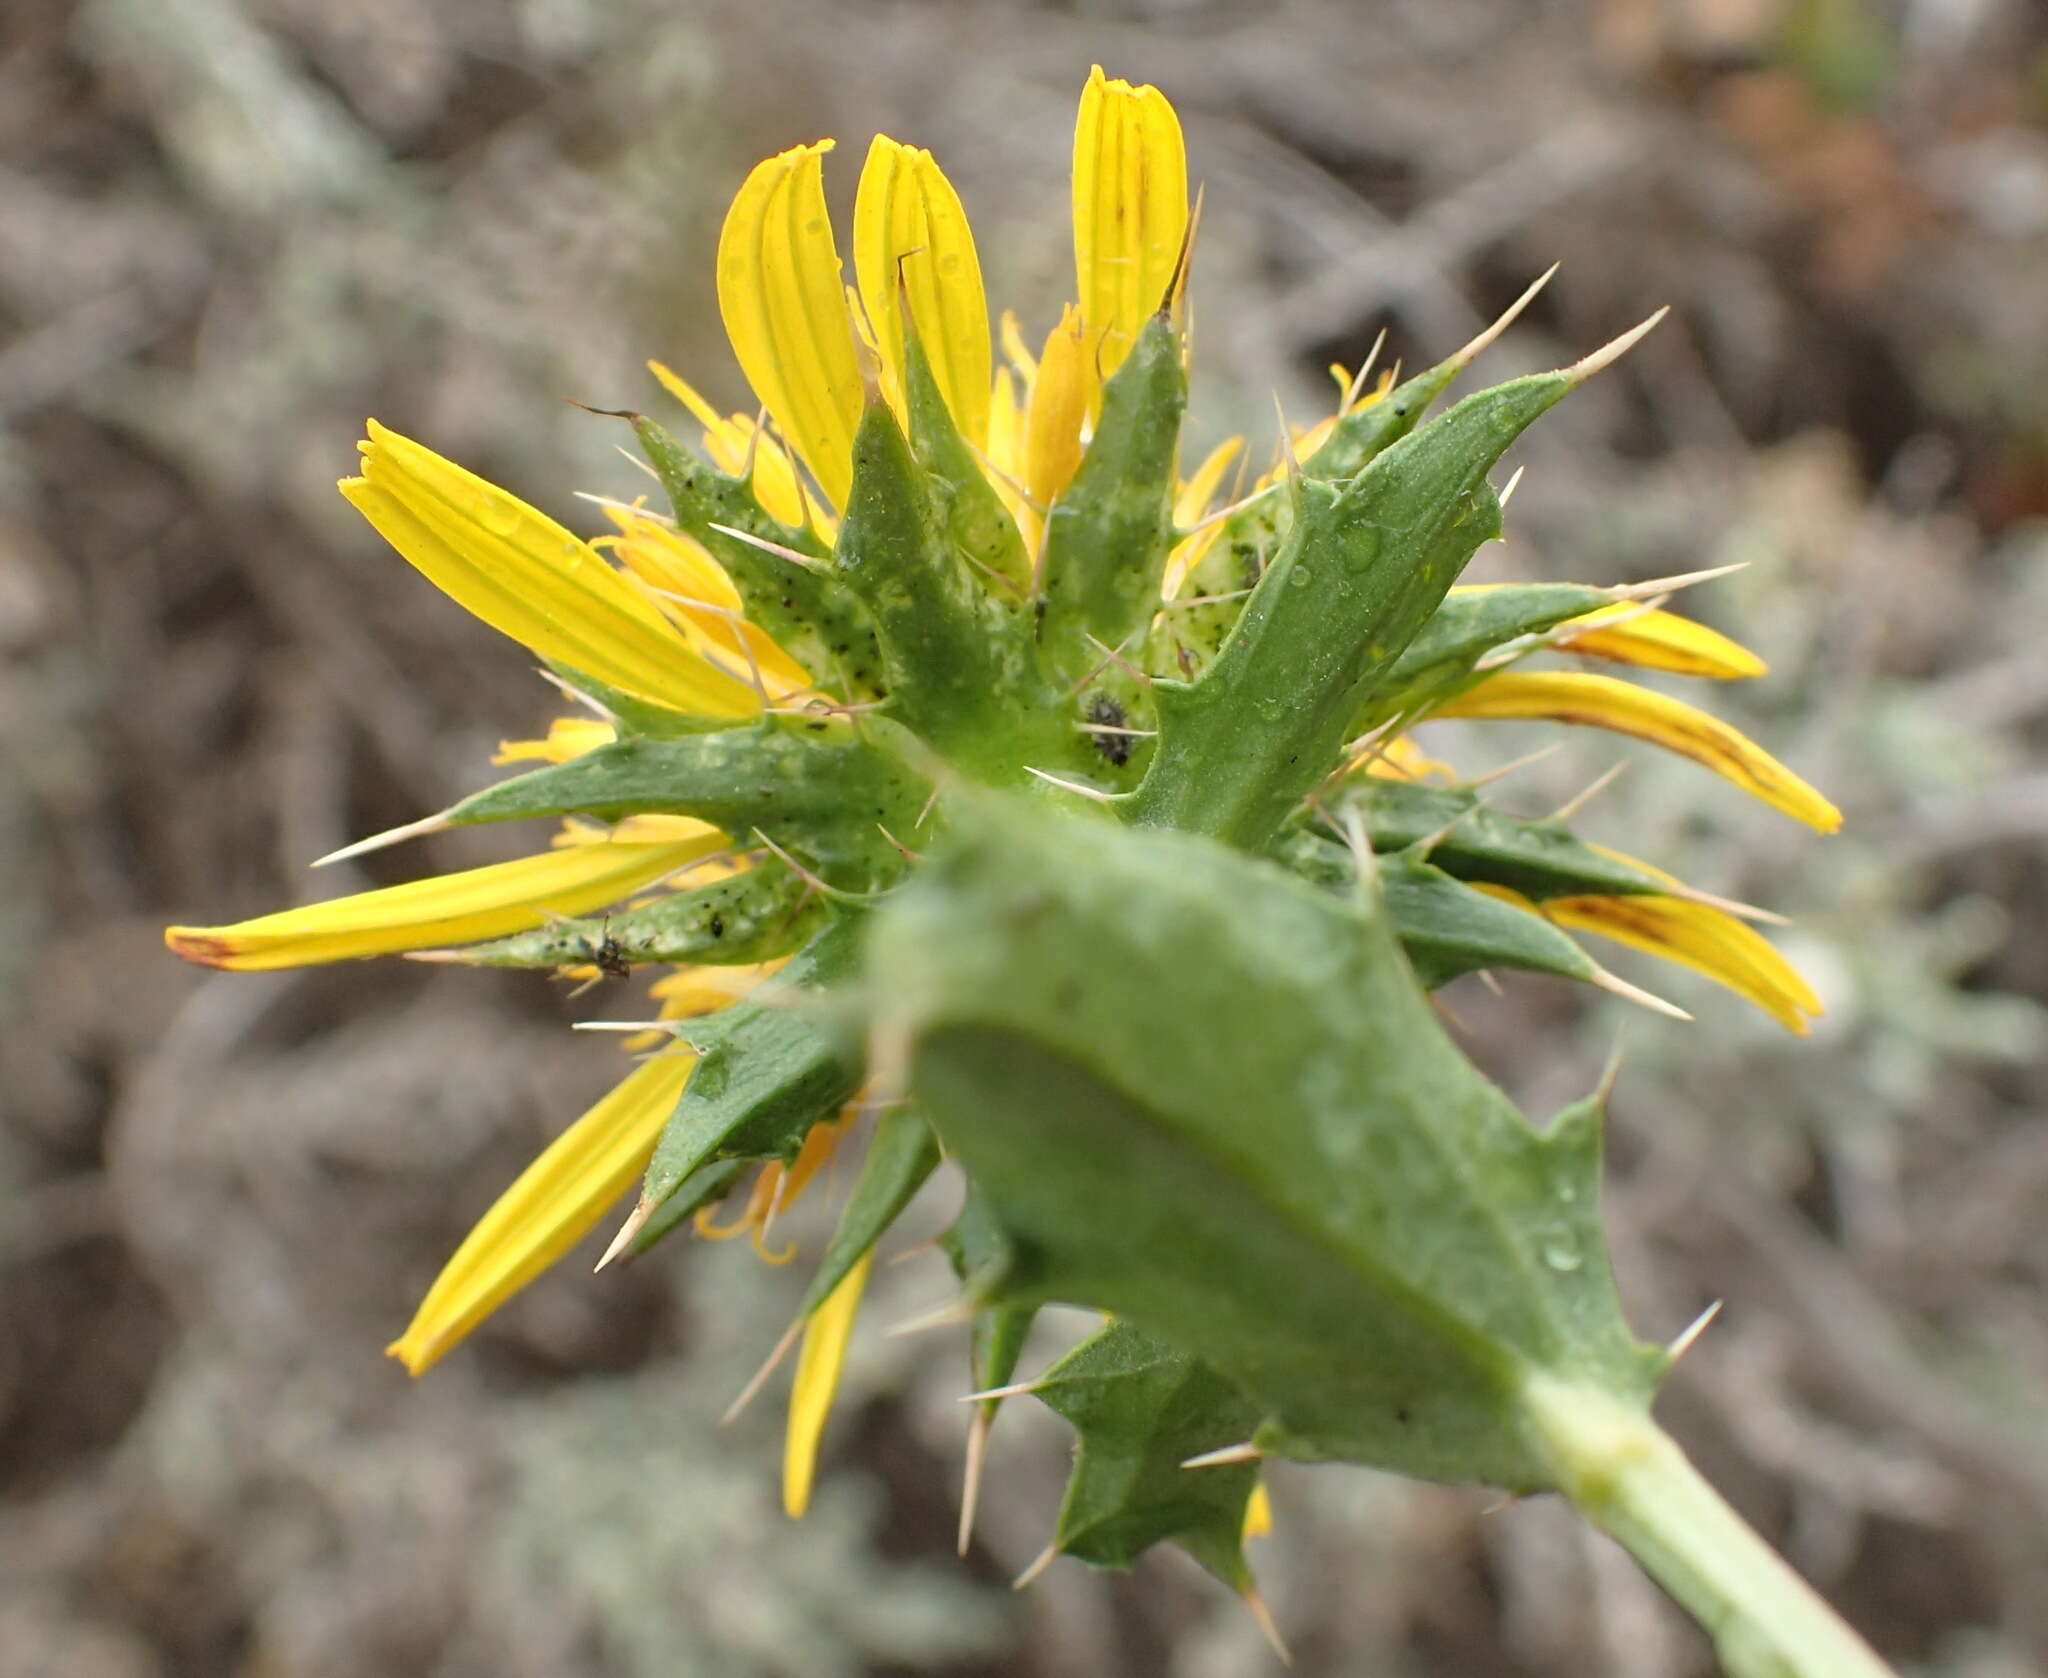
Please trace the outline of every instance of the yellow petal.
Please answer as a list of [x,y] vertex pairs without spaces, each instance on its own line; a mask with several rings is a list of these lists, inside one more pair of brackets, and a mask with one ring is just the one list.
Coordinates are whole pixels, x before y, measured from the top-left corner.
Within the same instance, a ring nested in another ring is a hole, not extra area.
[[1107,379],[1127,354],[1145,320],[1161,308],[1179,258],[1188,218],[1186,159],[1180,126],[1173,108],[1159,89],[1106,78],[1096,65],[1082,94],[1075,133],[1072,178],[1074,236],[1080,306],[1090,337],[1101,345],[1089,371]]
[[502,740],[491,762],[498,766],[525,761],[540,761],[559,764],[616,741],[617,733],[615,726],[598,718],[577,716],[553,719],[545,739]]
[[1081,314],[1069,304],[1046,342],[1032,390],[1027,414],[1026,486],[1033,501],[1048,507],[1070,482],[1082,458],[1081,429],[1087,414],[1093,374]]
[[716,261],[720,310],[738,361],[762,403],[835,506],[843,506],[850,486],[852,441],[863,407],[863,387],[823,189],[822,160],[831,140],[789,150],[756,166],[742,187],[725,220]]
[[262,971],[487,940],[540,926],[551,916],[576,916],[601,908],[725,846],[725,836],[701,823],[695,836],[652,845],[602,841],[578,844],[511,861],[375,890],[220,927],[170,927],[164,937],[169,948],[190,961],[238,971]]
[[[1825,1011],[1818,998],[1777,950],[1753,928],[1718,909],[1686,899],[1658,896],[1585,896],[1549,899],[1539,904],[1511,888],[1475,880],[1473,888],[1571,930],[1590,931],[1650,954],[1690,967],[1750,1000],[1794,1033],[1806,1035],[1809,1020]],[[1655,875],[1660,872],[1618,853],[1605,852]]]
[[1273,1518],[1270,1500],[1265,1482],[1261,1480],[1254,1487],[1247,1501],[1241,1537],[1244,1542],[1270,1535],[1273,1530]]
[[1813,788],[1728,724],[1680,701],[1614,678],[1581,673],[1504,671],[1489,678],[1433,711],[1433,716],[1502,719],[1539,719],[1604,728],[1648,741],[1698,761],[1768,803],[1821,832],[1837,831],[1841,813]]
[[569,1251],[641,1174],[688,1078],[695,1057],[679,1051],[647,1061],[574,1122],[494,1203],[439,1274],[404,1334],[387,1348],[415,1377],[425,1371],[505,1301]]
[[854,257],[863,302],[882,363],[884,387],[899,415],[903,414],[904,338],[903,305],[905,301],[939,388],[962,435],[979,448],[987,442],[992,359],[986,301],[972,232],[958,197],[929,152],[877,135],[871,146],[859,185],[854,222]]
[[657,593],[657,603],[698,651],[723,668],[743,673],[750,686],[757,671],[770,698],[778,703],[813,686],[807,673],[763,630],[743,618],[741,597],[722,566],[691,537],[632,509],[608,503],[606,510],[621,533],[609,542],[610,549],[631,574]]
[[668,1020],[697,1017],[718,1011],[750,993],[761,982],[781,967],[784,958],[762,963],[730,966],[699,966],[678,969],[667,974],[650,986],[651,994],[660,1001],[659,1019]]
[[[1242,438],[1232,437],[1217,445],[1180,487],[1174,502],[1173,516],[1176,527],[1185,530],[1199,523],[1205,515],[1226,470],[1242,449]],[[1171,554],[1162,585],[1162,597],[1169,599],[1176,597],[1187,576],[1222,533],[1223,521],[1219,520],[1179,541]]]
[[658,611],[587,543],[517,498],[372,420],[362,450],[363,476],[341,481],[342,492],[417,570],[477,617],[545,658],[556,660],[643,700],[693,714],[739,718],[760,708],[750,689],[694,659]]
[[860,1259],[807,1322],[799,1354],[787,1425],[783,1484],[785,1512],[799,1519],[808,1507],[820,1438],[841,1376],[847,1345],[872,1261],[872,1250]]
[[1703,624],[1660,609],[1647,610],[1623,603],[1569,621],[1551,634],[1552,646],[1578,654],[1680,674],[1725,680],[1755,677],[1767,673],[1767,664],[1753,652]]
[[1796,1034],[1807,1034],[1809,1019],[1824,1011],[1818,998],[1786,959],[1753,928],[1717,908],[1683,899],[1658,896],[1589,896],[1549,899],[1540,906],[1540,913],[1561,927],[1596,933],[1637,949],[1693,968],[1750,1000]]
[[999,330],[1004,355],[1015,371],[1017,377],[1027,395],[1037,376],[1038,363],[1026,344],[1020,324],[1014,312],[1005,309],[1000,317]]

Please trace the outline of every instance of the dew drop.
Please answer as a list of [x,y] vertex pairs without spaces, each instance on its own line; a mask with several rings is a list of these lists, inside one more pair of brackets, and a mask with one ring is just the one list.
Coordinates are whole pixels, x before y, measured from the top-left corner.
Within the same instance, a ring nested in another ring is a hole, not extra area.
[[519,514],[506,498],[488,493],[478,493],[473,504],[473,514],[481,525],[497,534],[509,536],[519,527]]
[[1543,1261],[1550,1268],[1563,1274],[1578,1270],[1583,1261],[1578,1248],[1570,1241],[1562,1237],[1553,1237],[1543,1245],[1542,1254]]
[[1296,567],[1291,572],[1289,578],[1289,586],[1299,589],[1310,585],[1313,580],[1311,572],[1304,568]]

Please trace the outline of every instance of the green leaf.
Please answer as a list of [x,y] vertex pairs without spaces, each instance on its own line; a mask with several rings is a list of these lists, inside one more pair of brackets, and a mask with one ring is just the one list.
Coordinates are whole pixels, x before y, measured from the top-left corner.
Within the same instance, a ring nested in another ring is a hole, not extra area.
[[919,464],[887,404],[871,399],[854,438],[852,487],[836,547],[834,574],[863,601],[877,630],[890,697],[890,714],[952,760],[985,773],[1015,772],[1018,727],[1043,718],[1048,698],[1032,652],[1029,617],[1020,599],[999,597],[959,554],[932,476]]
[[[1395,933],[1421,984],[1432,990],[1468,972],[1505,966],[1593,983],[1601,970],[1569,937],[1544,920],[1462,884],[1424,858],[1425,844],[1418,843],[1375,862],[1379,886]],[[1272,855],[1302,878],[1347,895],[1359,889],[1358,867],[1348,848],[1302,828],[1275,846]]]
[[[1352,479],[1385,449],[1411,433],[1434,402],[1492,336],[1497,327],[1446,360],[1404,382],[1381,399],[1340,418],[1325,442],[1300,466],[1303,476],[1334,483]],[[1295,510],[1284,485],[1277,485],[1228,519],[1221,535],[1190,576],[1183,593],[1189,596],[1228,596],[1256,586],[1291,529]],[[1186,655],[1191,679],[1212,659],[1241,613],[1237,601],[1193,607],[1171,614],[1171,646]]]
[[637,1257],[661,1241],[686,1219],[706,1206],[723,1199],[754,1164],[752,1160],[738,1158],[718,1161],[701,1169],[680,1185],[653,1213],[630,1241],[627,1250],[630,1255]]
[[901,737],[885,719],[865,718],[857,731],[844,720],[770,718],[757,725],[672,740],[626,739],[499,783],[463,799],[444,814],[446,823],[457,826],[579,813],[608,821],[646,812],[694,816],[723,829],[745,847],[756,829],[812,865],[833,885],[857,891],[888,882],[901,872],[902,856],[881,829],[907,831],[929,794],[929,784],[886,744]]
[[1031,561],[1015,523],[979,460],[961,435],[931,369],[926,353],[906,310],[905,327],[905,394],[911,450],[929,477],[943,524],[957,550],[984,574],[1001,582],[1021,603],[1030,585]]
[[1195,684],[1155,683],[1160,735],[1149,771],[1127,811],[1136,822],[1211,834],[1248,849],[1260,849],[1303,796],[1336,767],[1362,699],[1419,632],[1479,545],[1499,535],[1499,505],[1485,475],[1517,435],[1573,387],[1571,371],[1527,377],[1468,397],[1444,416],[1382,451],[1342,489],[1305,477],[1296,482],[1292,533],[1264,574],[1223,649]]
[[[872,699],[883,692],[881,663],[874,630],[859,602],[830,573],[827,550],[812,531],[784,526],[761,507],[747,479],[725,476],[700,461],[657,423],[638,415],[632,420],[639,440],[671,500],[678,528],[704,546],[729,574],[742,599],[745,615],[795,658],[822,685],[841,690],[848,700]],[[774,543],[816,563],[807,565],[758,547],[755,542]],[[756,540],[751,543],[727,534],[734,529]]]
[[1104,386],[1099,422],[1073,480],[1048,512],[1045,531],[1041,642],[1068,685],[1102,662],[1102,647],[1118,647],[1151,619],[1173,537],[1171,513],[1180,425],[1187,398],[1181,335],[1164,312],[1148,318],[1129,354]]
[[622,738],[635,736],[659,739],[680,738],[747,726],[744,720],[698,716],[651,704],[625,693],[563,663],[552,659],[543,661],[564,683],[608,711]]
[[698,1050],[700,1059],[655,1147],[644,1181],[641,1206],[655,1208],[677,1193],[692,1176],[721,1159],[792,1159],[813,1124],[836,1114],[858,1089],[863,1072],[860,1053],[821,1008],[803,1006],[806,997],[843,980],[854,968],[859,927],[853,918],[833,922],[768,983],[746,998],[705,1018],[677,1023],[673,1032]]
[[1524,637],[1537,634],[1614,602],[1615,591],[1570,584],[1535,584],[1453,593],[1446,597],[1406,649],[1371,689],[1367,701],[1350,726],[1353,735],[1364,733],[1383,720],[1447,700],[1483,676],[1473,668],[1486,655]]
[[[1562,822],[1515,817],[1491,808],[1475,789],[1434,787],[1382,777],[1360,776],[1324,803],[1338,819],[1355,812],[1375,852],[1394,852],[1431,838],[1430,861],[1456,878],[1506,886],[1538,902],[1562,895],[1655,895],[1670,892],[1671,884],[1577,839]],[[1318,816],[1289,831],[1337,836]],[[1295,867],[1294,839],[1283,835],[1275,851]]]
[[765,961],[788,953],[816,932],[829,907],[802,878],[784,864],[772,861],[693,890],[678,892],[599,918],[559,920],[540,928],[464,949],[463,960],[479,966],[537,969],[596,964],[603,970],[649,962],[731,965]]
[[[970,1296],[996,1286],[1014,1256],[995,1210],[970,1181],[960,1213],[938,1240]],[[993,1305],[979,1309],[972,1320],[970,1339],[970,1368],[974,1391],[982,1391],[1010,1384],[1036,1314],[1036,1307]],[[1003,1400],[986,1398],[979,1407],[991,1420]]]
[[1112,1312],[1208,1364],[1260,1406],[1262,1447],[1301,1458],[1338,1457],[1429,1477],[1533,1489],[1550,1484],[1548,1461],[1526,1438],[1519,1398],[1532,1376],[1547,1372],[1642,1402],[1665,1360],[1631,1338],[1619,1312],[1597,1218],[1598,1122],[1590,1106],[1538,1133],[1450,1042],[1401,954],[1383,905],[1342,902],[1273,868],[1198,839],[1061,819],[1012,803],[958,812],[956,839],[874,918],[868,970],[881,1039],[907,1058],[909,1090],[1000,1217],[1009,1257],[982,1266],[969,1289],[980,1304],[1077,1303]]
[[1258,1408],[1236,1387],[1194,1359],[1127,1323],[1113,1321],[1060,1360],[1034,1385],[1033,1394],[1070,1422],[1078,1434],[1077,1454],[1060,1509],[1054,1542],[1058,1550],[1099,1567],[1125,1569],[1148,1547],[1163,1540],[1177,1543],[1226,1584],[1241,1591],[1251,1582],[1241,1547],[1246,1507],[1259,1478],[1256,1461],[1186,1469],[1187,1459],[1245,1441],[1260,1418]]
[[927,1122],[910,1107],[897,1107],[884,1112],[878,1121],[861,1170],[828,1247],[797,1311],[805,1319],[818,1308],[896,1219],[937,1165],[941,1154]]

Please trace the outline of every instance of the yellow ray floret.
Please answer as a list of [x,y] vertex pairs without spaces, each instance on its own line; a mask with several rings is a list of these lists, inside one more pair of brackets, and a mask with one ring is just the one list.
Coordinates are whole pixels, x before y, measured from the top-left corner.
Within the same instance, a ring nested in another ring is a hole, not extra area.
[[1841,813],[1821,794],[1729,725],[1683,702],[1615,678],[1581,673],[1507,671],[1490,677],[1434,710],[1433,716],[1496,719],[1539,719],[1603,728],[1649,741],[1699,762],[1792,817],[1821,832],[1837,831]]
[[1255,1485],[1247,1501],[1240,1539],[1245,1542],[1270,1535],[1274,1527],[1270,1498],[1264,1480]]
[[422,1374],[504,1302],[568,1252],[643,1172],[663,1127],[686,1084],[695,1057],[679,1051],[648,1060],[573,1123],[494,1203],[439,1274],[404,1334],[386,1349],[415,1376]]
[[496,486],[372,420],[362,450],[362,476],[341,480],[341,491],[415,568],[473,614],[529,649],[645,701],[692,714],[737,718],[753,715],[759,702],[749,688],[694,658],[659,612],[591,547],[558,523]]
[[[1176,529],[1189,531],[1205,517],[1226,470],[1242,450],[1242,438],[1232,437],[1217,445],[1178,489],[1172,509]],[[1225,521],[1219,519],[1180,539],[1171,553],[1162,584],[1162,598],[1171,599],[1177,596],[1186,578],[1222,533]]]
[[1127,354],[1146,318],[1160,309],[1179,259],[1188,219],[1186,158],[1179,121],[1171,105],[1157,88],[1108,79],[1096,65],[1082,94],[1076,127],[1072,171],[1073,226],[1080,307],[1092,345],[1098,346],[1091,371],[1105,380]]
[[1092,376],[1089,349],[1080,312],[1070,304],[1046,341],[1026,411],[1025,484],[1031,499],[1041,507],[1048,507],[1069,484],[1083,456],[1082,427],[1087,415]]
[[[607,840],[572,844],[537,855],[296,908],[224,927],[168,927],[164,940],[174,952],[194,962],[239,971],[263,971],[480,941],[539,927],[552,916],[577,916],[603,907],[724,847],[725,836],[699,822],[671,830],[662,843],[624,843]],[[691,837],[671,836],[695,828]]]
[[615,725],[597,718],[576,716],[553,719],[546,736],[540,739],[502,740],[491,762],[497,767],[525,761],[539,761],[557,764],[571,760],[617,740]]
[[744,619],[741,596],[722,566],[696,541],[639,510],[608,502],[605,509],[621,533],[605,541],[630,574],[655,592],[657,602],[699,654],[722,669],[741,673],[751,687],[757,679],[771,701],[778,703],[813,686],[806,671],[758,626]]
[[733,350],[757,396],[836,508],[844,506],[851,482],[853,437],[863,407],[863,387],[823,188],[822,156],[834,143],[828,140],[790,150],[757,165],[741,188],[725,220],[716,257],[719,306]]
[[1679,674],[1723,680],[1750,678],[1766,674],[1768,666],[1757,654],[1701,623],[1663,610],[1620,604],[1574,619],[1552,632],[1550,644],[1560,650]]
[[884,390],[899,416],[904,415],[905,304],[940,391],[961,434],[977,447],[985,447],[988,434],[992,357],[986,301],[973,236],[959,198],[929,153],[877,134],[872,143],[858,188],[854,224],[854,259],[863,305],[881,359]]
[[806,1323],[798,1360],[787,1423],[783,1488],[785,1511],[793,1518],[801,1518],[808,1506],[820,1439],[841,1375],[850,1334],[872,1262],[872,1250],[857,1263]]
[[1695,969],[1750,1000],[1795,1034],[1807,1034],[1810,1019],[1824,1011],[1818,997],[1778,951],[1754,929],[1717,908],[1683,899],[1657,896],[1552,898],[1542,905],[1542,914],[1559,926],[1597,934]]
[[1825,1011],[1819,999],[1788,961],[1760,934],[1740,920],[1712,906],[1685,899],[1660,896],[1583,896],[1548,899],[1539,905],[1515,890],[1485,882],[1473,882],[1476,889],[1568,929],[1595,933],[1644,952],[1694,969],[1754,1003],[1793,1033],[1806,1035],[1810,1020]]
[[790,456],[777,437],[763,434],[752,415],[721,415],[675,371],[652,359],[646,365],[666,390],[690,410],[702,427],[702,442],[713,464],[728,476],[748,475],[754,495],[765,511],[788,527],[801,529],[808,520],[829,543],[836,532],[836,520],[817,506],[805,492]]

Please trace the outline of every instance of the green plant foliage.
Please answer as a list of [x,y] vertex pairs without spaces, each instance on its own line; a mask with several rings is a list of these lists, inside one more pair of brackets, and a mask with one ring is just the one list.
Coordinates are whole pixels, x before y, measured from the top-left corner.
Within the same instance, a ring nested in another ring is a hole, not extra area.
[[1208,842],[1042,818],[1008,806],[986,811],[876,919],[869,965],[881,1040],[906,1058],[907,1087],[998,1212],[1011,1256],[973,1284],[981,1302],[1075,1301],[1112,1311],[1211,1364],[1259,1406],[1261,1446],[1301,1458],[1337,1457],[1431,1477],[1537,1489],[1551,1478],[1524,1433],[1517,1395],[1533,1371],[1561,1372],[1641,1403],[1665,1359],[1632,1339],[1619,1315],[1597,1219],[1598,1117],[1588,1105],[1538,1133],[1448,1041],[1412,976],[1377,893],[1346,904]]

